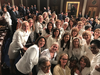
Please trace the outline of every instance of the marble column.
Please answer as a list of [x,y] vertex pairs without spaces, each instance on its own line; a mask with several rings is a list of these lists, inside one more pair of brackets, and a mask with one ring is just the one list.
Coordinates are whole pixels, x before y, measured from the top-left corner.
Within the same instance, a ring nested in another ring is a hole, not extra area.
[[84,0],[84,2],[82,12],[82,13],[83,18],[85,13],[87,2],[87,0]]
[[0,1],[0,7],[1,5],[1,0]]
[[23,4],[23,0],[21,0],[21,4]]
[[63,0],[61,0],[60,8],[60,12],[64,11],[63,10]]
[[99,19],[100,17],[100,11],[99,13]]
[[37,0],[37,3],[38,11],[40,11],[40,0]]
[[47,9],[49,5],[49,0],[47,0]]
[[12,6],[14,6],[14,0],[12,0]]

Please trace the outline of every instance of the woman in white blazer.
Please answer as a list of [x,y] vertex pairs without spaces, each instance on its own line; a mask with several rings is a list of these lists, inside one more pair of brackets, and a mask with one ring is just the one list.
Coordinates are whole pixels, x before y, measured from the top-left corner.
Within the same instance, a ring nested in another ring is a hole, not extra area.
[[10,30],[10,31],[12,35],[12,22],[11,17],[9,13],[6,8],[5,6],[3,9],[4,10],[3,13],[2,17],[5,19],[8,24],[8,26]]
[[54,67],[57,63],[57,58],[56,60],[57,56],[57,52],[59,51],[59,44],[56,42],[54,42],[49,49],[46,49],[41,52],[41,57],[44,56],[48,57],[50,59],[51,65],[51,72],[53,72],[53,69]]
[[17,75],[25,75],[29,74],[32,75],[32,70],[35,64],[36,65],[37,65],[39,58],[39,52],[42,46],[43,47],[44,47],[46,43],[46,39],[45,38],[41,36],[41,37],[38,38],[34,45],[30,46],[25,53],[21,59],[17,62],[16,67],[17,71]]
[[62,38],[59,43],[60,43],[59,54],[58,52],[58,57],[63,53],[65,53],[69,55],[70,45],[70,34],[71,33],[67,32],[63,34],[65,35],[62,36]]
[[100,41],[98,40],[92,40],[90,43],[90,49],[95,56],[93,58],[91,62],[91,74],[89,75],[100,75],[100,71],[98,71],[96,67],[100,65]]
[[9,49],[8,53],[10,61],[11,66],[11,70],[12,72],[14,67],[13,64],[14,66],[14,61],[17,57],[19,53],[19,49],[22,49],[27,50],[27,48],[23,46],[25,45],[30,34],[29,30],[28,32],[29,28],[29,23],[26,21],[25,20],[22,24],[22,28],[19,29],[14,33],[12,41],[9,47]]
[[54,42],[58,42],[59,44],[59,40],[62,38],[59,37],[60,33],[60,30],[58,28],[54,28],[56,29],[53,29],[53,31],[52,35],[48,37],[47,42],[47,48],[51,47],[51,46]]

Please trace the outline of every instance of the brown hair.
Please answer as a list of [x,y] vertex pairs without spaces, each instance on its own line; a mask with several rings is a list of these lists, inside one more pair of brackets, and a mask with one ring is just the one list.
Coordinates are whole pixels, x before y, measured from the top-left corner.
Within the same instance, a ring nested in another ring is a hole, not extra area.
[[90,35],[91,37],[91,33],[89,31],[85,31],[82,33],[82,37],[86,35]]
[[77,32],[77,36],[79,32],[78,28],[74,27],[73,27],[71,32],[71,36],[74,36],[72,34],[73,32]]
[[88,57],[86,56],[82,56],[79,61],[79,65],[82,58],[86,64],[85,68],[86,67],[90,67],[90,61]]

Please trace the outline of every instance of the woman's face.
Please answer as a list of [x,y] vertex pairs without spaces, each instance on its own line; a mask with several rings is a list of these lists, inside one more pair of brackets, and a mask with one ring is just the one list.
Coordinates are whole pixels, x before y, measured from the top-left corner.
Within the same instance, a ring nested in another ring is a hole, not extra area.
[[94,36],[98,36],[99,38],[100,34],[100,31],[96,31],[95,33],[94,31]]
[[49,23],[48,28],[49,29],[51,30],[52,29],[52,25],[53,24]]
[[99,49],[93,42],[90,46],[90,50],[91,50],[93,54],[97,54],[99,51]]
[[68,26],[67,24],[64,24],[63,29],[66,30]]
[[44,13],[43,18],[45,19],[47,17],[47,13]]
[[70,63],[70,67],[74,67],[76,65],[76,61],[71,61]]
[[59,33],[59,30],[56,30],[54,33],[55,37],[58,37]]
[[51,69],[51,65],[50,61],[47,61],[42,68],[41,68],[44,73],[49,73],[50,67]]
[[42,22],[43,21],[43,17],[41,15],[39,18],[39,22]]
[[78,31],[72,31],[72,36],[75,37],[76,37],[78,33],[76,32]]
[[91,36],[88,34],[84,35],[83,38],[87,41],[91,39]]
[[73,25],[73,21],[72,23],[71,19],[69,24],[72,26]]
[[73,42],[74,47],[78,47],[79,45],[79,39],[74,39]]
[[6,10],[8,9],[4,8],[4,12],[8,11]]
[[36,21],[36,16],[35,17],[34,15],[33,20]]
[[68,60],[68,56],[64,55],[65,56],[62,56],[61,60],[60,58],[61,66],[65,66],[67,64]]
[[57,44],[53,44],[51,47],[51,50],[49,50],[53,53],[57,52],[58,50],[58,45]]
[[38,45],[40,48],[44,46],[45,44],[45,40],[46,39],[42,38],[38,41]]
[[65,35],[64,38],[64,42],[66,43],[69,39],[69,35]]
[[81,58],[80,63],[81,68],[83,68],[87,65],[86,64],[84,60],[83,58],[82,60]]
[[61,26],[61,22],[57,22],[56,25],[56,26],[59,30]]
[[31,19],[29,22],[29,26],[32,27],[33,25],[33,21]]
[[22,26],[22,29],[27,32],[29,29],[29,24],[28,23],[24,23],[26,24]]

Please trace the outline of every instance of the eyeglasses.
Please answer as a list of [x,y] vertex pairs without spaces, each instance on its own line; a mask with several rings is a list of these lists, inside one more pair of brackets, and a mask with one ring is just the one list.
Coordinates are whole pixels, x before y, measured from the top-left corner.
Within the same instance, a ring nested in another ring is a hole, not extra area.
[[52,66],[50,65],[48,66],[43,66],[43,68],[50,68]]
[[94,49],[95,50],[97,48],[93,47],[87,47],[90,49]]
[[69,59],[62,58],[62,60],[67,60]]

